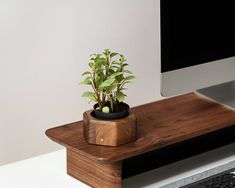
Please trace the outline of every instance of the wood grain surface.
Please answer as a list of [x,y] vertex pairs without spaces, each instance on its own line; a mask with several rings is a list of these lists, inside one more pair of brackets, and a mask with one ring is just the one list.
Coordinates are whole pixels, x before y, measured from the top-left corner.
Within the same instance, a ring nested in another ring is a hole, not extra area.
[[94,161],[75,152],[69,149],[67,149],[67,173],[72,176],[89,185],[96,188],[121,188],[122,176],[122,164],[121,162],[117,162],[110,164],[99,164]]
[[235,124],[235,111],[217,103],[207,99],[194,93],[191,93],[179,96],[131,108],[137,117],[138,137],[136,141],[117,147],[98,146],[89,144],[83,139],[83,123],[80,121],[47,130],[46,135],[54,141],[79,154],[93,160],[98,163],[112,163],[154,150],[179,142],[192,138],[227,127],[231,126]]
[[83,121],[84,137],[87,142],[91,144],[110,146],[119,146],[128,143],[137,139],[137,126],[136,117],[130,110],[130,114],[127,117],[119,119],[107,120],[102,120],[94,118],[91,114],[93,110],[90,110],[83,113]]

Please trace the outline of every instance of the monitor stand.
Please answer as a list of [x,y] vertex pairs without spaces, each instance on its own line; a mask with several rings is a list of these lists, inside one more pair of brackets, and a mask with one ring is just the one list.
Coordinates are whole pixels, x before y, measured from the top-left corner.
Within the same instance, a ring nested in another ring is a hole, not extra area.
[[197,90],[197,93],[201,94],[209,98],[218,102],[231,108],[235,109],[235,81],[230,81],[232,82],[229,82],[210,87]]

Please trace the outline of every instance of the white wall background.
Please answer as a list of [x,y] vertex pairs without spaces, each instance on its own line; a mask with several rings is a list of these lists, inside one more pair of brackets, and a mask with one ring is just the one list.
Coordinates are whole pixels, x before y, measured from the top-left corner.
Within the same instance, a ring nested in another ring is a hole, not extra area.
[[61,148],[51,141],[44,135],[44,131],[48,128],[80,120],[84,111],[91,108],[86,99],[80,97],[83,92],[89,88],[78,84],[81,80],[81,73],[86,70],[90,53],[99,52],[106,48],[120,52],[126,56],[131,69],[137,77],[136,82],[129,87],[127,102],[132,106],[138,105],[160,99],[160,76],[159,7],[159,0],[0,0],[0,164],[8,163],[55,150]]

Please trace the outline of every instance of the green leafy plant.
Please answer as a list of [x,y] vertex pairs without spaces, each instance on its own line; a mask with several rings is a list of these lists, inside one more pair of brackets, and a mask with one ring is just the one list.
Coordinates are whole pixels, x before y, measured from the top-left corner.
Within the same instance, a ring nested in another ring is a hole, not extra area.
[[124,92],[126,84],[130,83],[135,77],[132,72],[125,69],[128,65],[124,56],[116,52],[112,52],[108,49],[105,49],[102,54],[92,54],[90,59],[89,66],[91,70],[90,71],[86,71],[81,75],[86,78],[80,84],[90,85],[94,91],[88,91],[83,93],[81,97],[87,97],[91,101],[97,102],[99,106],[97,110],[100,110],[104,112],[114,112],[118,111],[118,107],[119,103],[124,101],[126,96]]

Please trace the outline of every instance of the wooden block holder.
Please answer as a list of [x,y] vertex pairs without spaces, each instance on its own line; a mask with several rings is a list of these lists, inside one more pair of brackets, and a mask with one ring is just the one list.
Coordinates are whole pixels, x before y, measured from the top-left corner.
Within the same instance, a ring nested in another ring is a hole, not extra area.
[[[123,165],[127,161],[146,154],[151,154],[162,149],[169,147],[175,144],[179,144],[188,140],[193,139],[213,133],[217,131],[229,128],[235,126],[235,111],[222,105],[194,93],[187,94],[155,102],[136,107],[132,109],[137,118],[138,134],[137,140],[117,147],[111,147],[89,144],[85,140],[83,134],[83,121],[80,121],[46,130],[46,135],[54,141],[66,147],[67,149],[67,173],[81,181],[95,188],[122,188],[123,170],[126,170]],[[127,167],[129,172],[137,165],[141,166],[140,162]]]
[[126,117],[120,119],[106,120],[101,120],[94,117],[92,115],[93,110],[90,110],[83,113],[83,127],[84,137],[87,142],[91,144],[101,145],[106,146],[118,146],[129,143],[129,142],[134,141],[137,139],[137,127],[136,116],[130,111],[129,115]]

